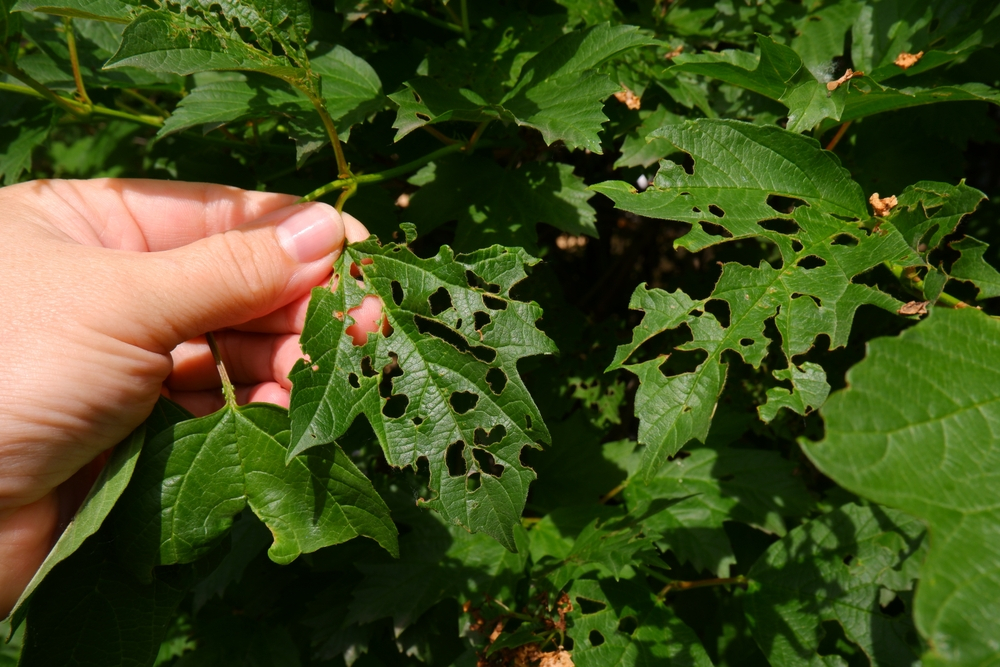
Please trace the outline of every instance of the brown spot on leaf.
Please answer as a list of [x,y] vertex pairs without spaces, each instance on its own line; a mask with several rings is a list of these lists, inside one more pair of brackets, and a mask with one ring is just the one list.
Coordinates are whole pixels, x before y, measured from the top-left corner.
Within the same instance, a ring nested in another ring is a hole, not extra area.
[[901,307],[897,312],[901,315],[927,315],[927,305],[931,302],[927,301],[910,301]]
[[674,58],[678,56],[682,53],[684,49],[684,44],[679,45],[666,54],[665,54],[664,58],[669,60]]
[[854,72],[852,69],[848,68],[844,74],[838,79],[831,81],[826,84],[828,91],[834,91],[841,85],[853,78],[858,77],[863,77],[865,72]]
[[623,103],[631,110],[637,110],[641,108],[641,98],[635,95],[633,91],[622,85],[622,90],[615,93],[614,96],[618,101]]
[[889,213],[897,204],[897,198],[893,195],[883,198],[879,198],[879,193],[875,192],[870,196],[869,203],[872,205],[874,217],[886,217]]
[[904,70],[908,69],[917,63],[925,53],[921,51],[915,54],[911,54],[906,52],[901,52],[894,61],[894,64]]

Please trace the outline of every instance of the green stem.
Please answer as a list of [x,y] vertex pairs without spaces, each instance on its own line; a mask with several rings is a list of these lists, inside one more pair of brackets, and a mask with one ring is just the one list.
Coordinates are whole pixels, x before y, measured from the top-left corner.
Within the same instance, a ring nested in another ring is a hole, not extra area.
[[[883,263],[908,291],[922,298],[924,293],[924,281],[915,274],[907,270],[911,267],[905,267],[888,261]],[[954,308],[965,308],[972,306],[952,296],[942,292],[937,299],[936,305]]]
[[469,24],[467,4],[467,0],[460,0],[461,22],[465,38],[468,42],[471,38],[471,33]]
[[[77,103],[62,97],[58,95],[31,77],[21,70],[15,65],[11,65],[3,68],[3,71],[23,83],[36,93],[40,97],[54,103],[73,115],[85,115],[90,111]],[[18,88],[15,86],[9,86],[9,84],[4,84],[10,88]]]
[[206,339],[210,348],[220,376],[225,401],[227,406],[233,408],[237,407],[234,387],[229,377],[213,334],[210,332],[206,334]]
[[338,176],[342,179],[350,179],[352,175],[345,157],[342,146],[336,129],[333,120],[327,111],[322,101],[314,95],[310,95],[310,99],[321,118],[328,135],[330,139],[336,156],[338,168]]
[[382,172],[352,176],[348,178],[342,178],[331,182],[311,192],[300,199],[299,203],[311,202],[333,191],[344,188],[385,181],[416,170],[426,164],[449,154],[465,150],[465,144],[457,143],[445,147],[407,163]]
[[85,88],[80,69],[78,53],[75,37],[72,26],[72,19],[68,16],[63,18],[64,27],[72,70],[79,97],[88,107],[92,107],[93,104]]
[[423,10],[409,6],[404,6],[403,12],[419,17],[432,24],[447,30],[464,35],[463,27],[435,17]]
[[618,485],[612,489],[600,498],[598,502],[601,504],[605,504],[622,492],[625,488],[627,484],[627,481]]
[[635,568],[649,576],[669,585],[675,583],[675,581],[656,571],[642,564],[635,564]]
[[348,199],[356,193],[358,186],[358,182],[353,182],[343,189],[335,205],[335,207],[338,212],[342,212],[345,204]]
[[122,92],[126,95],[140,102],[156,112],[161,117],[166,118],[170,116],[170,112],[162,108],[146,96],[141,94],[136,91],[129,89],[123,89]]
[[39,84],[40,90],[5,67],[3,71],[20,80],[30,87],[21,86],[5,83],[0,83],[0,91],[26,95],[53,102],[77,117],[84,117],[91,115],[110,117],[126,120],[154,127],[162,127],[163,119],[158,117],[139,114],[135,115],[97,105],[87,108],[73,101],[59,96]]

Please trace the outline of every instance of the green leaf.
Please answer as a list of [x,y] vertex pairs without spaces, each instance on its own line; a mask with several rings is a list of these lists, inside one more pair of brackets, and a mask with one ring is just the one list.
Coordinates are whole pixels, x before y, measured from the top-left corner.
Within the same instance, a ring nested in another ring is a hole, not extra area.
[[31,169],[32,163],[32,152],[48,135],[54,123],[53,111],[48,106],[21,100],[3,92],[0,96],[6,112],[0,115],[0,173],[6,186],[20,182],[22,173]]
[[573,604],[572,624],[567,633],[574,641],[573,662],[577,667],[587,667],[661,665],[665,667],[711,667],[712,663],[695,633],[667,606],[657,599],[647,587],[634,581],[611,582],[586,579],[576,581],[568,592]]
[[142,4],[137,0],[65,0],[52,2],[29,0],[17,0],[11,11],[34,12],[85,19],[92,19],[120,23],[130,23],[142,10]]
[[[258,49],[226,31],[221,22],[232,20],[233,16],[179,13],[162,9],[143,13],[125,28],[119,49],[107,63],[106,67],[134,66],[150,71],[186,75],[201,71],[222,70],[243,70],[258,71],[293,82],[303,82],[304,71],[293,67],[287,58]],[[278,31],[277,26],[259,27],[264,18],[254,12],[247,3],[248,14],[261,31],[257,38],[266,37]],[[243,18],[238,10],[236,16]]]
[[28,601],[34,591],[55,567],[76,552],[87,539],[98,531],[128,484],[136,465],[146,434],[146,427],[144,423],[125,440],[117,445],[76,514],[69,523],[21,595],[8,617],[16,617],[20,608]]
[[943,183],[922,181],[908,187],[899,195],[897,206],[893,208],[886,221],[898,230],[909,246],[925,257],[938,247],[944,238],[954,232],[961,220],[974,211],[986,195],[962,182],[955,186]]
[[639,479],[625,487],[625,498],[632,515],[640,515],[666,501],[674,501],[643,520],[644,532],[653,537],[660,550],[671,550],[681,562],[690,562],[697,569],[712,572],[719,577],[730,577],[729,568],[737,561],[723,525],[725,521],[740,521],[781,536],[786,533],[785,517],[803,517],[812,509],[813,501],[801,479],[794,474],[796,466],[774,452],[726,447],[699,447],[688,450],[689,456],[678,458],[666,464],[645,484]]
[[[476,532],[484,531],[512,550],[514,529],[524,505],[528,484],[536,475],[519,460],[522,448],[550,440],[548,432],[517,370],[519,358],[553,352],[554,344],[534,326],[542,314],[539,306],[510,297],[510,289],[525,277],[524,268],[536,262],[521,249],[491,248],[456,257],[446,246],[435,256],[424,260],[397,243],[380,246],[374,238],[347,248],[335,264],[336,289],[314,289],[300,343],[309,361],[298,361],[292,372],[291,410],[293,433],[289,457],[340,437],[359,414],[364,414],[376,433],[390,466],[416,466],[420,457],[428,461],[434,498],[422,501],[450,521]],[[351,322],[347,313],[367,297],[380,298],[391,333],[370,334],[360,347],[345,332]],[[360,272],[361,284],[350,278],[353,265]]]
[[619,89],[619,85],[596,69],[604,62],[630,49],[658,43],[632,26],[612,26],[605,23],[593,27],[568,33],[527,61],[520,70],[516,84],[499,99],[488,98],[478,91],[450,87],[427,77],[413,79],[407,83],[407,88],[390,96],[400,107],[394,126],[398,129],[396,141],[422,125],[451,120],[480,121],[497,117],[539,130],[548,145],[561,139],[570,149],[580,147],[600,154],[601,147],[598,134],[606,118],[602,111],[603,101]]
[[895,510],[847,504],[790,532],[785,538],[771,546],[749,572],[751,583],[743,604],[757,642],[773,667],[845,664],[819,654],[820,642],[832,622],[840,625],[847,640],[857,645],[874,665],[913,665],[920,653],[909,614],[890,616],[880,609],[893,599],[892,593],[911,590],[923,556],[923,524]]
[[826,427],[826,439],[817,443],[803,443],[803,449],[821,471],[851,491],[919,517],[928,525],[931,550],[923,567],[914,607],[915,625],[931,647],[923,664],[978,665],[1000,660],[1000,651],[992,639],[1000,608],[1000,565],[993,554],[1000,552],[997,461],[1000,443],[995,425],[1000,419],[1000,323],[975,309],[934,309],[930,316],[896,338],[880,338],[869,343],[867,358],[848,371],[848,389],[833,394],[822,411]]
[[[1000,91],[981,83],[967,83],[959,85],[943,85],[932,87],[912,87],[897,89],[883,86],[866,77],[853,79],[839,89],[847,89],[843,112],[832,121],[841,122],[851,121],[886,111],[913,107],[941,102],[984,101],[1000,106]],[[825,123],[822,129],[832,126],[834,122]]]
[[[651,186],[642,194],[622,182],[604,182],[591,187],[609,196],[619,208],[646,216],[692,223],[693,228],[674,244],[695,251],[731,239],[761,237],[775,244],[782,260],[777,267],[764,262],[755,268],[734,262],[725,264],[714,292],[705,300],[694,301],[682,292],[669,293],[639,285],[629,307],[647,313],[628,344],[620,347],[609,370],[624,368],[640,377],[635,410],[640,419],[639,442],[648,445],[642,461],[648,475],[654,475],[665,460],[692,439],[705,440],[728,371],[722,352],[731,349],[756,368],[764,360],[770,340],[764,333],[767,320],[775,320],[787,365],[774,376],[792,384],[792,395],[763,409],[762,416],[773,416],[779,406],[805,410],[815,408],[827,390],[816,367],[794,367],[794,357],[809,351],[820,332],[830,336],[830,349],[846,345],[856,309],[868,303],[895,313],[902,303],[873,287],[853,282],[853,278],[888,260],[907,267],[923,263],[893,228],[871,235],[858,220],[868,218],[863,195],[832,154],[821,150],[814,140],[780,129],[730,121],[703,120],[679,126],[665,126],[650,136],[662,136],[694,159],[693,174],[665,160]],[[693,338],[677,350],[704,350],[709,356],[694,372],[666,376],[663,357],[625,365],[643,343],[661,332],[684,326]],[[704,306],[713,300],[722,300],[728,305],[729,323],[726,327]],[[773,200],[777,196],[804,202],[790,211]]]
[[456,249],[465,251],[488,247],[494,244],[523,247],[531,252],[537,247],[536,225],[542,221],[573,235],[583,234],[596,238],[595,211],[587,202],[594,195],[568,164],[534,162],[517,169],[504,169],[488,158],[459,156],[429,164],[411,178],[409,183],[422,186],[411,198],[405,217],[424,234],[450,220],[458,220],[454,243]]
[[275,538],[267,554],[282,565],[305,553],[360,536],[371,537],[393,554],[397,553],[396,532],[386,507],[369,482],[337,445],[331,445],[285,463],[290,430],[286,411],[269,404],[254,404],[242,408],[228,407],[208,416],[181,422],[152,439],[145,448],[116,518],[116,546],[122,558],[140,577],[147,578],[152,566],[191,562],[207,554],[229,530],[235,517],[247,504],[270,529]]
[[[855,22],[865,4],[857,0],[842,0],[819,8],[795,22],[796,35],[788,44],[800,57],[804,65],[819,82],[831,79],[833,59],[844,54],[845,35]],[[857,69],[862,69],[856,62]]]
[[655,111],[639,111],[642,123],[627,135],[621,147],[621,154],[614,164],[614,168],[641,166],[647,168],[675,150],[672,144],[665,138],[648,136],[654,131],[664,125],[681,123],[683,118],[670,112],[660,104]]
[[57,565],[35,591],[29,607],[20,665],[24,667],[60,667],[68,665],[151,665],[170,624],[170,620],[187,589],[185,574],[175,570],[160,574],[149,583],[143,584],[136,581],[114,556],[114,532],[106,528],[92,536],[69,558]]
[[977,300],[1000,296],[1000,273],[983,258],[989,245],[967,235],[960,240],[949,244],[951,248],[960,252],[961,256],[951,267],[950,274],[952,278],[972,282],[978,290]]

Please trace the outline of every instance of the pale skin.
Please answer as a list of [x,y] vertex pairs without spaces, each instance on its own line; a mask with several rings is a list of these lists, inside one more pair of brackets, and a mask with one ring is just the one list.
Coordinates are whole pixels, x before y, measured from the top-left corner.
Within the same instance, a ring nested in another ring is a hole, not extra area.
[[[332,264],[346,243],[365,239],[369,234],[359,221],[324,204],[295,205],[296,197],[202,184],[116,179],[83,181],[35,181],[0,189],[0,512],[0,618],[7,615],[87,491],[110,450],[145,419],[162,393],[201,416],[223,406],[220,380],[203,334],[213,331],[240,402],[263,401],[288,406],[290,387],[288,372],[300,356],[299,341],[311,287],[329,283]],[[357,341],[378,328],[382,305],[373,296],[349,313],[357,322],[349,332]]]

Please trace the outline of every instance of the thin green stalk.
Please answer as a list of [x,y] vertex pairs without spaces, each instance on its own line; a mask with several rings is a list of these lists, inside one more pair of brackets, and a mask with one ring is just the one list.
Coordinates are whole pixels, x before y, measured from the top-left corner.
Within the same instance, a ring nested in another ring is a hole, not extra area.
[[311,202],[333,191],[344,188],[385,181],[414,171],[426,164],[449,154],[465,150],[465,144],[457,143],[445,147],[407,163],[382,172],[370,174],[365,174],[338,179],[316,189],[300,199],[299,203]]
[[224,398],[227,406],[233,408],[237,407],[234,387],[229,377],[213,334],[210,332],[205,335],[207,341],[215,362],[221,379]]
[[83,107],[80,104],[62,97],[58,95],[31,77],[21,70],[15,65],[11,65],[3,68],[3,71],[23,83],[43,98],[54,103],[73,115],[86,115],[89,110]]
[[468,16],[467,0],[460,0],[461,22],[464,35],[468,42],[471,38],[471,34]]
[[333,121],[331,117],[320,99],[310,94],[310,99],[320,116],[331,142],[336,156],[338,168],[338,176],[342,179],[350,179],[352,175],[343,152],[343,148]]
[[[906,270],[911,267],[906,267],[890,262],[884,262],[884,264],[903,285],[909,291],[915,295],[922,297],[924,288],[924,281],[915,274]],[[936,304],[942,306],[953,308],[967,308],[972,306],[952,296],[942,292],[937,299]]]
[[82,77],[80,67],[77,47],[72,25],[72,19],[66,15],[63,19],[64,27],[72,70],[79,97],[88,107],[92,107],[93,104],[86,90]]
[[345,204],[348,199],[356,193],[358,186],[358,182],[353,182],[343,189],[335,205],[335,207],[338,212],[342,212]]
[[689,581],[673,581],[667,584],[656,596],[662,600],[670,592],[676,590],[680,591],[708,587],[728,585],[746,585],[750,580],[745,576],[741,575],[736,577]]
[[146,96],[141,94],[136,91],[129,89],[122,89],[122,92],[126,95],[140,102],[156,112],[161,117],[166,118],[170,116],[170,112],[162,108]]
[[[30,87],[21,86],[5,83],[0,83],[0,91],[31,96],[40,99],[52,101],[78,118],[83,118],[89,115],[95,115],[116,118],[156,127],[162,127],[163,119],[158,117],[139,114],[135,115],[97,105],[87,108],[73,101],[56,95],[40,84],[42,91],[25,81],[24,83]],[[4,69],[3,71],[15,76],[11,71]]]
[[635,568],[649,576],[669,585],[675,583],[675,581],[656,571],[642,564],[636,563]]
[[438,18],[431,15],[425,11],[411,6],[404,6],[403,12],[419,17],[432,24],[447,30],[460,34],[465,35],[463,27]]

